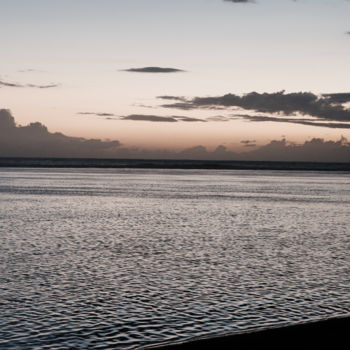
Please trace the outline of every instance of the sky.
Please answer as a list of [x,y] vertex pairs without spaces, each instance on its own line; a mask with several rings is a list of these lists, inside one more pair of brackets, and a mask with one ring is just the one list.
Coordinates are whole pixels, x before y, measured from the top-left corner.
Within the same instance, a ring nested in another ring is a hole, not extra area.
[[[50,135],[62,134],[67,142],[85,139],[91,146],[75,156],[133,157],[246,158],[288,160],[292,151],[294,159],[305,159],[303,149],[312,145],[314,150],[305,160],[318,160],[321,147],[333,148],[327,160],[350,161],[350,87],[350,0],[234,0],[5,0],[0,0],[0,18],[3,28],[0,32],[1,53],[0,74],[0,107],[3,120],[0,124],[0,155],[44,156],[32,144],[48,137],[53,151],[46,156],[74,154]],[[278,156],[265,148],[279,147]],[[34,128],[42,131],[33,138]],[[99,146],[93,146],[93,140],[100,142]]]

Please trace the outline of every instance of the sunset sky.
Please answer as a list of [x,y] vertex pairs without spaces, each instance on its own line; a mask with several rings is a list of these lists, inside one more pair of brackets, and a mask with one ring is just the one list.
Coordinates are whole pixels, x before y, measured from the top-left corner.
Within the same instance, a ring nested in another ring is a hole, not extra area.
[[340,140],[342,136],[350,140],[350,0],[257,0],[253,1],[203,0],[0,0],[0,18],[1,22],[0,109],[9,109],[19,127],[36,121],[46,126],[49,132],[90,139],[117,140],[122,147],[129,149],[165,150],[177,152],[189,147],[204,146],[211,152],[221,145],[235,152],[254,150],[275,140],[284,140],[300,144],[315,138],[331,141]]

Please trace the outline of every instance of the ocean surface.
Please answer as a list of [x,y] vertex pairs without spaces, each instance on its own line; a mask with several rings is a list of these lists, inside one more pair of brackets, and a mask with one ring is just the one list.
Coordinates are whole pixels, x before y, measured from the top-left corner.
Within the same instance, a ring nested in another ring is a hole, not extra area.
[[0,172],[0,349],[102,349],[106,348],[133,349],[145,345],[189,339],[195,337],[240,332],[244,330],[283,325],[350,314],[350,172],[241,170],[82,169],[4,168]]

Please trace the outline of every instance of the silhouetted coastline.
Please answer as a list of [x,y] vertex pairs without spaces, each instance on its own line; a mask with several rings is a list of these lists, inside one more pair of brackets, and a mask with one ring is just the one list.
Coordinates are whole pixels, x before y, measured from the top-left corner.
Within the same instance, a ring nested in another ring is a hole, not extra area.
[[307,347],[313,349],[319,346],[336,349],[344,348],[344,344],[348,342],[348,333],[350,329],[350,317],[340,317],[311,322],[307,322],[289,326],[285,326],[260,330],[247,331],[236,334],[199,338],[182,342],[172,343],[166,343],[142,347],[140,349],[174,350],[201,349],[205,348],[214,349],[256,349],[262,347],[269,349],[283,349],[286,347],[293,347],[298,348]]
[[0,167],[4,167],[63,168],[114,168],[157,169],[198,169],[257,170],[291,170],[304,171],[308,170],[313,171],[350,171],[350,163],[331,163],[309,162],[256,161],[231,161],[209,160],[191,160],[141,159],[107,159],[73,158],[0,158]]

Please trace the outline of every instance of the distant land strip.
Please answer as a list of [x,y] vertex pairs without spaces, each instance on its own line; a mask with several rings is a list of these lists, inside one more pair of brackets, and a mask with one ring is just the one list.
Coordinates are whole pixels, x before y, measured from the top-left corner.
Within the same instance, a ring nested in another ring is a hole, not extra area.
[[284,326],[259,330],[244,331],[240,333],[213,337],[207,337],[199,338],[182,342],[168,343],[140,347],[139,350],[153,349],[162,350],[178,350],[209,349],[216,349],[220,350],[231,349],[276,349],[280,350],[289,348],[294,349],[300,349],[304,348],[309,349],[344,349],[348,347],[348,339],[350,327],[350,317],[344,317],[342,318],[334,318],[317,321],[302,323],[288,326]]
[[306,171],[350,171],[350,163],[299,162],[267,161],[247,161],[191,160],[170,160],[136,159],[103,159],[81,158],[0,158],[0,167],[31,167],[36,168],[40,167],[45,168],[123,168],[146,169],[193,169],[252,170],[283,170]]

